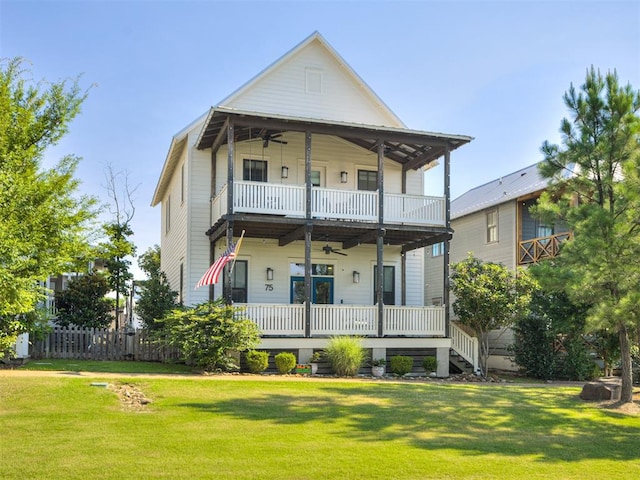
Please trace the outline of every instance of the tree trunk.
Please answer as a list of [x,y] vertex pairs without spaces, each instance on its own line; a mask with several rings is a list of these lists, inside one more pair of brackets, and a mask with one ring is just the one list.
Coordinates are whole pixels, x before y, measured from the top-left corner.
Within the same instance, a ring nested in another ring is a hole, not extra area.
[[633,401],[633,383],[632,362],[629,333],[625,325],[621,325],[619,331],[618,330],[621,356],[621,377],[622,381],[621,390],[621,402],[625,403],[629,403]]
[[478,335],[479,339],[480,357],[480,364],[481,372],[482,376],[486,378],[488,374],[489,347],[489,334],[484,332],[479,332],[480,334]]

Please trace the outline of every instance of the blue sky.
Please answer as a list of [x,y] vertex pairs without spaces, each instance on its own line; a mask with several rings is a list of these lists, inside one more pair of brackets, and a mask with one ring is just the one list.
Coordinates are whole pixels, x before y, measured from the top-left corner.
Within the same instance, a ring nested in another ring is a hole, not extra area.
[[140,184],[135,197],[134,240],[140,253],[160,241],[160,210],[149,206],[172,136],[311,34],[316,29],[387,104],[412,129],[470,135],[476,140],[452,153],[451,186],[453,198],[480,184],[540,161],[539,147],[544,140],[559,142],[558,126],[566,111],[561,98],[572,82],[581,85],[590,64],[604,71],[616,69],[622,82],[640,89],[640,2],[636,1],[341,1],[154,1],[60,1],[0,0],[0,58],[23,57],[30,61],[33,79],[56,81],[81,75],[80,85],[91,89],[80,116],[72,123],[70,133],[46,156],[45,167],[69,153],[83,157],[78,172],[83,191],[108,200],[103,169],[110,162],[115,170],[128,171],[131,183]]

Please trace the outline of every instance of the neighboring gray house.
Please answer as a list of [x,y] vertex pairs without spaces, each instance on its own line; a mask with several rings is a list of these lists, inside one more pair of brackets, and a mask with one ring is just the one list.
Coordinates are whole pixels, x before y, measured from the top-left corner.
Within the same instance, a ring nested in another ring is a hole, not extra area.
[[[409,130],[318,32],[313,34],[175,136],[172,141],[151,203],[162,207],[161,243],[163,272],[186,306],[221,297],[246,309],[246,315],[257,323],[262,333],[261,349],[293,351],[302,363],[316,350],[325,347],[331,335],[361,335],[375,359],[405,352],[414,356],[435,355],[440,359],[438,375],[448,376],[448,357],[453,342],[444,306],[424,303],[424,247],[449,237],[448,196],[424,195],[424,170],[441,158],[447,172],[451,152],[472,140],[469,136]],[[225,273],[219,283],[209,288],[194,288],[206,270],[244,230],[244,239],[231,276]]]
[[[532,217],[529,209],[549,184],[538,172],[537,163],[472,189],[451,202],[451,223],[454,233],[450,245],[450,264],[456,263],[464,259],[470,252],[484,261],[500,263],[513,270],[557,255],[560,244],[571,236],[565,225],[547,225]],[[425,298],[427,303],[437,304],[443,296],[443,284],[439,279],[443,266],[442,245],[435,244],[425,253]],[[492,356],[489,363],[490,368],[508,370],[516,368],[507,351],[507,346],[513,342],[511,331],[495,332],[492,336]]]

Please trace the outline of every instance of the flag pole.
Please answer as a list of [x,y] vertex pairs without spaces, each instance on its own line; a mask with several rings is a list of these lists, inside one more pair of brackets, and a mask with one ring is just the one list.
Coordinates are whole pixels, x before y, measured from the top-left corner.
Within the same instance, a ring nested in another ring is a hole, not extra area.
[[233,270],[234,269],[238,254],[239,253],[242,241],[245,234],[245,230],[243,229],[241,233],[241,235],[235,247],[235,253],[234,257],[233,262],[230,269],[229,270],[229,275],[230,277]]

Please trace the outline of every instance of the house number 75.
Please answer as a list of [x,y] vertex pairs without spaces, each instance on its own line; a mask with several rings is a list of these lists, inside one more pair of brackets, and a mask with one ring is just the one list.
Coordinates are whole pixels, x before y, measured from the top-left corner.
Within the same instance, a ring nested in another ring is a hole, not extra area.
[[273,291],[273,284],[265,284],[265,291]]

